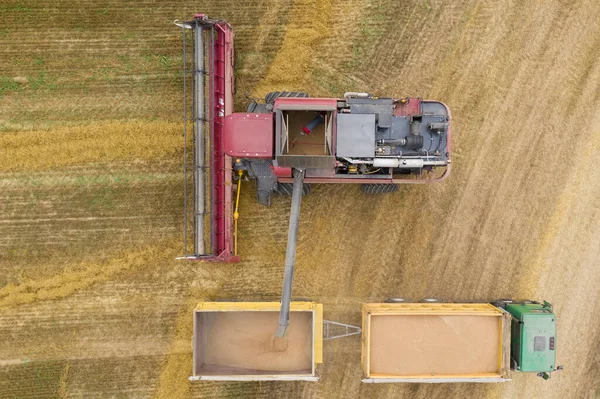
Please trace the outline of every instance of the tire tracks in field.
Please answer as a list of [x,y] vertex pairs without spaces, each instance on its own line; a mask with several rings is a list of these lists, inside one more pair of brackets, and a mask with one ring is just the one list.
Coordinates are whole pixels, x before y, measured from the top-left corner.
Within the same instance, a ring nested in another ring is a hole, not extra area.
[[270,91],[281,90],[303,90],[310,75],[310,64],[314,57],[313,53],[317,48],[318,44],[328,36],[328,28],[331,17],[331,0],[295,0],[292,7],[291,12],[282,45],[262,82],[253,90],[256,95],[261,96]]
[[175,334],[168,352],[166,362],[162,368],[159,377],[157,391],[155,397],[161,399],[189,397],[190,387],[190,382],[187,378],[191,372],[192,354],[190,343],[193,332],[192,321],[192,311],[199,300],[189,297],[182,309],[176,321]]
[[0,289],[0,309],[13,308],[24,304],[65,298],[96,283],[106,281],[118,274],[130,270],[142,268],[148,265],[150,259],[155,259],[167,257],[173,258],[177,255],[171,248],[175,246],[164,243],[164,245],[157,244],[143,249],[127,253],[120,257],[116,257],[103,264],[83,264],[77,265],[77,270],[72,269],[73,265],[64,269],[62,273],[43,279],[28,281],[18,285],[10,284]]
[[192,358],[191,339],[193,332],[192,311],[201,300],[213,300],[222,288],[222,282],[227,279],[217,270],[207,271],[202,265],[196,269],[205,283],[195,289],[191,289],[185,302],[180,311],[175,324],[175,333],[171,341],[164,365],[161,369],[156,393],[154,397],[161,399],[190,397],[191,384],[188,378],[191,372]]

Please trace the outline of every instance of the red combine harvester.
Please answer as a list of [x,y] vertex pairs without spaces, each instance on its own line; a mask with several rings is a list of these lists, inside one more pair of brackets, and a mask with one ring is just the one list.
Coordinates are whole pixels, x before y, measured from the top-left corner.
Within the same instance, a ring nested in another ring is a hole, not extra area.
[[[375,97],[367,93],[347,92],[340,98],[311,98],[304,92],[273,92],[266,95],[264,102],[252,101],[245,112],[233,112],[234,77],[233,30],[226,21],[210,19],[205,14],[197,14],[192,21],[175,23],[184,29],[184,65],[186,59],[185,29],[192,29],[194,40],[194,87],[192,98],[195,149],[193,171],[195,186],[194,230],[194,254],[188,254],[184,248],[186,258],[220,261],[237,261],[237,226],[239,194],[242,179],[254,180],[257,190],[256,197],[260,204],[270,206],[273,193],[293,195],[288,238],[282,309],[289,305],[299,217],[302,195],[310,192],[310,183],[361,183],[363,193],[370,194],[396,191],[399,184],[429,183],[443,180],[450,173],[450,110],[442,102],[410,98],[395,99]],[[184,66],[184,96],[187,100],[187,72]],[[234,180],[238,185],[237,200],[233,199]]]

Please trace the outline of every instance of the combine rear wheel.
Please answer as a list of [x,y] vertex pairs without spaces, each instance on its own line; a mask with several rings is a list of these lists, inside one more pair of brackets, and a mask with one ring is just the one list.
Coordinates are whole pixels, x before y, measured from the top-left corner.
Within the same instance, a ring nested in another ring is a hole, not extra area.
[[367,194],[378,194],[389,193],[398,191],[398,184],[362,184],[361,189],[362,193]]
[[309,97],[308,93],[304,92],[288,92],[285,91],[281,92],[272,92],[268,93],[265,97],[265,103],[269,104],[273,104],[277,98],[282,97],[308,98]]

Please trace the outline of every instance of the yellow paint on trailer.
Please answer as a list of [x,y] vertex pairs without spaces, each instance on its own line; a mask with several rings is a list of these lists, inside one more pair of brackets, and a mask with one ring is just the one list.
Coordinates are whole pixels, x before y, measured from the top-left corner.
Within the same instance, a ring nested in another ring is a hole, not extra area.
[[[471,374],[437,374],[433,375],[429,374],[418,374],[406,376],[401,376],[401,378],[406,379],[463,379],[486,378],[498,378],[502,377],[500,373],[475,373]],[[396,379],[400,377],[394,374],[371,374],[368,378],[381,378]]]
[[[195,310],[206,312],[211,311],[268,311],[279,310],[281,305],[280,302],[200,302]],[[292,302],[290,306],[290,311],[307,311],[316,310],[320,307],[322,313],[322,305],[314,302]]]
[[323,363],[323,304],[316,304],[314,311],[314,328],[313,332],[314,342],[314,361],[317,365]]
[[[237,339],[235,344],[221,335],[217,338],[202,326],[198,325],[197,315],[221,314],[220,320],[226,320],[234,328],[243,328],[239,325],[241,318],[245,318],[248,329],[254,331],[249,333],[256,342],[254,327],[263,326],[259,328],[260,334],[264,334],[265,319],[260,315],[256,314],[248,318],[253,312],[270,313],[269,317],[276,316],[280,309],[280,302],[200,302],[194,310],[193,365],[193,378],[208,380],[212,379],[233,380],[318,380],[316,373],[316,366],[323,362],[323,305],[313,302],[291,302],[290,309],[292,315],[299,316],[299,314],[310,315],[311,325],[306,325],[310,338],[310,346],[305,347],[312,360],[310,367],[296,370],[297,372],[283,368],[279,371],[259,368],[266,364],[277,364],[277,367],[283,367],[279,360],[274,362],[273,358],[259,350],[260,355],[266,363],[258,364],[254,357],[240,357],[234,346],[241,344]],[[298,328],[296,332],[288,330],[288,335],[295,335],[296,345],[291,350],[295,357],[286,360],[287,366],[298,363]],[[201,348],[207,345],[205,339],[217,339],[214,344],[206,349]],[[224,319],[225,314],[238,314],[237,319]],[[220,321],[212,318],[212,328]],[[236,364],[237,369],[233,370],[231,364]],[[249,373],[246,369],[251,369],[257,371]],[[220,344],[219,349],[215,349],[216,343]],[[221,329],[225,322],[221,321]],[[257,342],[262,342],[260,337]],[[223,364],[228,366],[223,368]],[[269,373],[264,371],[274,371]]]

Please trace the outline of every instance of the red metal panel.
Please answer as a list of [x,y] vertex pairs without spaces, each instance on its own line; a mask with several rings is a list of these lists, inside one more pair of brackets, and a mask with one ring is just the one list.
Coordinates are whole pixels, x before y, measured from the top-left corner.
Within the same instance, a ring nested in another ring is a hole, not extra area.
[[421,115],[421,98],[406,98],[396,101],[396,107],[394,111],[394,116],[404,116]]
[[212,126],[213,135],[212,139],[213,149],[212,181],[213,185],[212,205],[213,239],[213,256],[212,260],[229,262],[238,261],[239,257],[233,255],[233,241],[232,234],[233,220],[232,197],[232,158],[225,153],[224,137],[225,117],[233,111],[233,31],[227,23],[216,23],[214,27],[215,38],[212,50],[213,57],[212,62],[211,90]]
[[292,178],[292,168],[290,167],[284,167],[274,166],[273,169],[275,175],[279,178]]
[[225,153],[233,157],[254,158],[273,158],[273,142],[274,138],[273,125],[273,113],[234,113],[229,115],[225,118],[224,143]]
[[312,98],[284,97],[280,97],[275,100],[274,110],[281,109],[296,109],[319,110],[330,110],[332,111],[337,109],[337,99],[333,98]]

